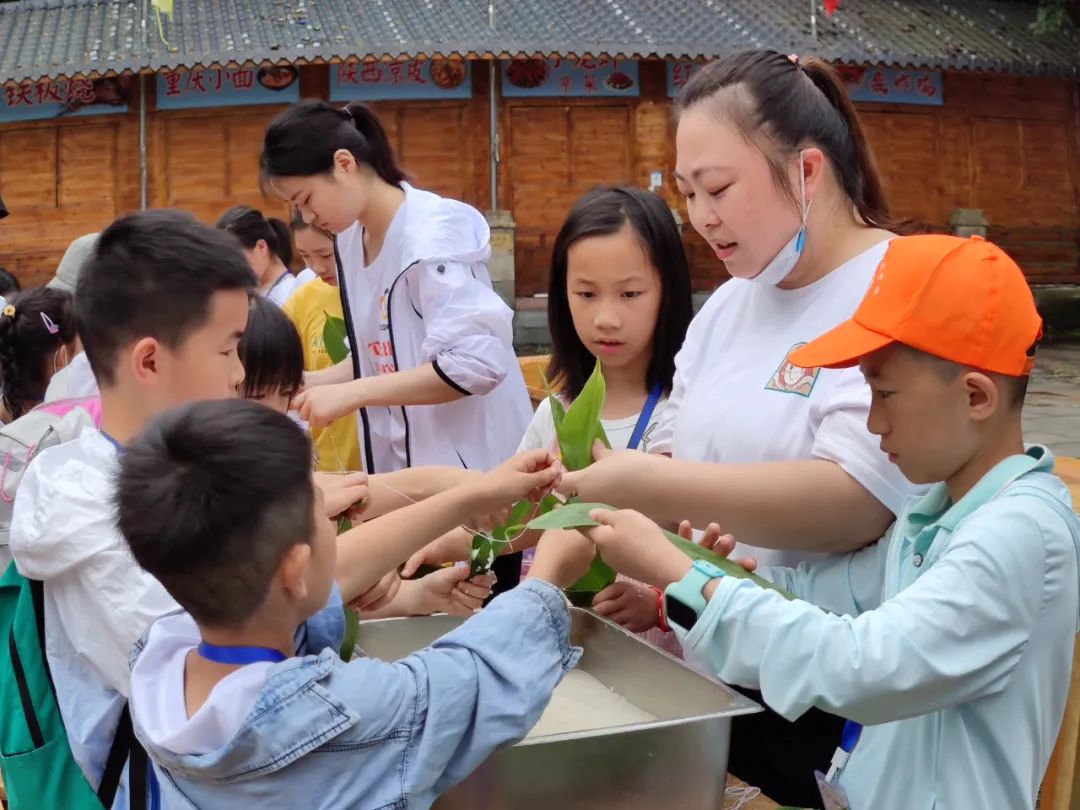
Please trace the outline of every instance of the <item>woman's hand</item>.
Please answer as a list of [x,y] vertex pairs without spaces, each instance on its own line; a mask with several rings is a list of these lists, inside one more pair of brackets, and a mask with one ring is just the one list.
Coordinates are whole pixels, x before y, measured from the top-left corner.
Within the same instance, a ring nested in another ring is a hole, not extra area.
[[311,427],[317,429],[324,428],[336,420],[353,412],[363,406],[363,398],[359,394],[357,380],[345,383],[321,385],[307,388],[294,398],[292,406]]

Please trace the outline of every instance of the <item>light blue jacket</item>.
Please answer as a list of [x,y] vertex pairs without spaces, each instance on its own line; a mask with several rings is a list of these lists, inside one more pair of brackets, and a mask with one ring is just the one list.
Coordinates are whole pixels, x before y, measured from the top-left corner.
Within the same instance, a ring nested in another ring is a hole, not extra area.
[[724,681],[761,689],[768,705],[790,720],[814,706],[866,725],[840,780],[855,810],[1031,809],[1057,736],[1067,699],[1080,604],[1080,524],[1065,485],[1051,473],[1054,458],[1045,447],[1032,447],[1026,455],[1004,460],[953,506],[942,483],[908,504],[883,540],[862,550],[791,569],[764,569],[762,574],[807,601],[790,602],[745,580],[723,578],[698,623],[680,640]]
[[[570,615],[563,594],[549,583],[531,580],[494,600],[490,606],[426,648],[395,663],[366,658],[343,663],[334,649],[272,665],[250,712],[230,740],[218,749],[202,754],[178,754],[156,743],[146,727],[155,727],[154,707],[183,697],[183,683],[173,684],[134,668],[132,679],[132,713],[134,729],[156,764],[165,805],[172,810],[210,808],[428,808],[445,789],[466,777],[496,748],[522,738],[538,720],[556,685],[581,655],[569,642]],[[150,657],[155,635],[151,630],[147,646],[134,655]],[[142,701],[139,694],[147,689],[170,690],[170,695],[150,694]]]

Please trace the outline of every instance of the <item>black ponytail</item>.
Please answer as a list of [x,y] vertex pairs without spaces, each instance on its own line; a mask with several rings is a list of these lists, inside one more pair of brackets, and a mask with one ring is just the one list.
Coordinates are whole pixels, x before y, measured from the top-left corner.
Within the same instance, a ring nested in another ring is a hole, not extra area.
[[295,103],[275,118],[266,131],[260,165],[264,181],[277,177],[309,176],[329,172],[333,167],[333,155],[340,149],[347,149],[359,163],[369,166],[384,182],[399,187],[408,177],[397,164],[387,134],[376,116],[366,105],[354,101],[342,109],[324,101],[306,100]]
[[245,248],[253,249],[260,240],[265,242],[271,251],[288,267],[292,265],[293,253],[290,234],[287,224],[276,218],[267,218],[259,211],[248,206],[234,206],[219,218],[216,227],[234,234]]
[[[720,114],[731,120],[742,134],[760,146],[769,161],[776,183],[795,198],[785,168],[787,157],[807,145],[817,146],[825,154],[842,188],[864,224],[886,229],[898,224],[891,215],[879,173],[862,126],[839,75],[827,62],[813,58],[800,64],[778,51],[756,50],[733,54],[708,64],[694,74],[679,93],[678,110],[685,110],[704,102],[720,103]],[[745,93],[725,92],[738,87],[745,88]]]
[[43,401],[51,376],[50,363],[59,349],[74,342],[76,331],[71,294],[61,290],[44,287],[16,293],[9,297],[0,313],[0,382],[3,386],[3,401],[11,418],[15,419],[35,405]]

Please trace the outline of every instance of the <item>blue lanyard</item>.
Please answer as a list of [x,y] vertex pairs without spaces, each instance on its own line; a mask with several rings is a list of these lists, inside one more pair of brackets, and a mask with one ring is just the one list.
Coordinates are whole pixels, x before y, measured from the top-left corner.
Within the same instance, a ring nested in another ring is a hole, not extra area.
[[122,454],[124,450],[124,446],[115,438],[111,435],[103,430],[100,431],[102,436],[116,448],[118,454]]
[[844,752],[850,755],[853,750],[856,746],[860,738],[863,727],[861,724],[850,721],[846,721],[842,731],[840,747]]
[[244,665],[261,662],[278,663],[284,661],[287,657],[280,650],[258,646],[232,646],[218,645],[203,641],[198,646],[198,653],[204,658],[212,662],[231,665]]
[[657,404],[662,394],[661,388],[657,386],[650,393],[640,414],[626,449],[636,450],[640,443]]

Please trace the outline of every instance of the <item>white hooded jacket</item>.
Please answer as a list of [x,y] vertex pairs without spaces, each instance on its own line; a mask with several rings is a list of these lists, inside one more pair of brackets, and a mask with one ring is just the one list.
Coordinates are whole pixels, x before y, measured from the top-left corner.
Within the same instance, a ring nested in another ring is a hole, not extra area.
[[467,396],[453,402],[438,405],[363,408],[360,413],[368,473],[429,465],[458,465],[472,469],[488,469],[513,455],[532,415],[527,391],[513,348],[513,313],[493,289],[486,265],[490,252],[488,224],[473,207],[403,184],[407,198],[390,224],[381,253],[370,266],[365,266],[362,228],[358,222],[338,236],[339,270],[355,374],[359,377],[405,370],[431,363],[444,382]]

